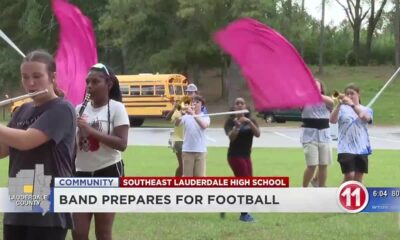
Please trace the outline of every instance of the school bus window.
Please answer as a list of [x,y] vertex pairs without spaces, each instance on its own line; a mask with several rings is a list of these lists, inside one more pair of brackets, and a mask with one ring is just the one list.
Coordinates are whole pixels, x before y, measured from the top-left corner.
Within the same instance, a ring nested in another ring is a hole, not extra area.
[[123,85],[120,86],[121,94],[124,95],[129,95],[129,86]]
[[140,86],[130,86],[130,92],[131,96],[139,96],[140,94]]
[[178,95],[182,95],[183,94],[182,87],[182,86],[177,85],[173,86],[175,87],[175,94]]
[[169,93],[170,95],[174,95],[175,94],[173,85],[169,85]]
[[158,95],[165,95],[165,89],[163,85],[156,85],[155,88],[155,94]]
[[154,94],[154,86],[148,85],[144,86],[146,85],[142,86],[142,95],[145,96],[153,96]]

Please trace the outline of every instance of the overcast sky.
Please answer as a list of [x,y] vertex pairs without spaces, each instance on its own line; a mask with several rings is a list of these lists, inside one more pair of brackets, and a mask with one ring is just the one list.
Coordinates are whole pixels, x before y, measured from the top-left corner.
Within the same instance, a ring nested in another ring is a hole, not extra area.
[[[346,18],[345,12],[344,11],[341,7],[336,1],[332,0],[331,1],[327,1],[328,3],[326,4],[325,11],[325,20],[326,24],[334,23],[332,24],[337,25],[342,21],[342,20]],[[305,7],[307,12],[316,18],[319,19],[321,18],[321,2],[323,1],[317,0],[305,0]]]
[[[334,0],[326,0],[325,17],[326,17],[325,20],[326,24],[331,24],[338,25],[342,20],[346,18],[346,15],[342,7]],[[320,0],[305,0],[305,5],[306,11],[317,19],[321,19],[321,5],[322,1]],[[389,0],[385,7],[385,9],[389,9],[392,5],[390,0]],[[294,0],[300,4],[301,4],[301,0]],[[375,8],[379,7],[378,3],[375,4],[377,5]],[[345,4],[345,0],[340,0],[344,2]]]

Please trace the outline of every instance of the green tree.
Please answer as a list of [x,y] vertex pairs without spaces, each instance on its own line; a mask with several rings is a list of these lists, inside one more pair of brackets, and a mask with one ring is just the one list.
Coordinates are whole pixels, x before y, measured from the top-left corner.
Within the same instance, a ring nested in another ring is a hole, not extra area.
[[176,39],[177,32],[180,28],[180,24],[175,15],[178,5],[176,0],[151,0],[147,1],[135,0],[110,0],[105,10],[100,19],[100,34],[104,37],[99,40],[100,46],[120,52],[121,61],[119,62],[121,66],[119,72],[149,72],[155,70],[159,65],[158,58],[153,58],[154,64],[149,64],[149,60],[151,56],[169,47]]
[[342,7],[346,14],[348,20],[353,30],[353,52],[355,59],[355,63],[357,64],[359,63],[360,51],[360,38],[361,26],[363,21],[366,17],[369,11],[370,10],[364,10],[362,5],[362,1],[360,0],[346,0],[346,2],[344,5],[340,0],[336,0],[337,3]]
[[[51,7],[48,0],[26,0],[20,1],[4,0],[0,2],[0,9],[3,9],[0,13],[0,19],[5,19],[0,22],[0,27],[21,50],[26,53],[37,48],[43,48],[53,52],[55,51],[57,33],[54,19],[51,12]],[[0,73],[1,71],[0,81],[2,92],[6,89],[15,88],[20,85],[19,66],[22,59],[20,55],[14,50],[10,48],[7,44],[2,41],[0,45]]]
[[395,5],[395,16],[393,20],[394,24],[394,28],[395,46],[396,51],[395,52],[395,63],[396,67],[400,67],[400,5],[399,0],[393,0],[393,1]]
[[365,63],[368,64],[370,59],[371,48],[373,39],[373,35],[374,33],[379,20],[381,19],[381,14],[382,16],[383,9],[386,4],[387,0],[384,0],[380,1],[380,5],[377,11],[375,13],[375,5],[376,1],[374,0],[370,0],[370,7],[367,30],[366,43],[366,54]]
[[323,62],[324,51],[325,45],[324,47],[325,37],[325,33],[324,35],[325,29],[325,0],[322,0],[322,8],[321,15],[320,32],[320,36],[319,55],[319,71],[318,69],[319,74],[323,74],[323,70],[324,60]]

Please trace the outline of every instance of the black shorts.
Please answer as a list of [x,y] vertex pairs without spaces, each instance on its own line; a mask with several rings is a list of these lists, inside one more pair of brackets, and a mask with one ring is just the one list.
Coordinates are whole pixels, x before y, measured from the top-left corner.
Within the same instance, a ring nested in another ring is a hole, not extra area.
[[340,153],[339,155],[338,153],[338,162],[340,163],[341,167],[342,173],[356,172],[363,173],[368,173],[368,155],[362,154],[361,154]]
[[124,164],[122,160],[118,162],[102,169],[97,170],[93,172],[79,171],[78,170],[75,174],[76,177],[122,177],[125,175],[124,172]]

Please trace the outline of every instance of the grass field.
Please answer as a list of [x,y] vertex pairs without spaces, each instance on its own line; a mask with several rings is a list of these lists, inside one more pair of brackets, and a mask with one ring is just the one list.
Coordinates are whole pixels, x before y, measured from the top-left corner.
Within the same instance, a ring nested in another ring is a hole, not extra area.
[[[194,239],[199,240],[226,239],[230,240],[237,239],[344,239],[397,239],[400,232],[398,215],[393,213],[377,214],[303,214],[255,213],[256,223],[244,223],[239,221],[237,213],[228,213],[226,219],[220,220],[218,213],[152,214],[130,213],[128,214],[118,214],[114,226],[114,239],[120,240],[131,239]],[[254,175],[259,176],[290,176],[290,187],[300,187],[302,175],[305,165],[301,149],[289,149],[255,148],[253,152]],[[129,147],[124,155],[127,176],[172,176],[176,166],[176,161],[170,149],[163,147]],[[370,172],[365,179],[366,186],[392,187],[400,186],[399,164],[400,156],[400,151],[374,151],[370,159]],[[226,148],[209,148],[207,171],[207,176],[232,176],[231,172],[226,161]],[[339,186],[342,178],[339,165],[335,161],[329,169],[328,186],[332,187]],[[1,172],[0,179],[0,186],[7,186],[7,161],[0,161]],[[93,227],[90,239],[94,239]]]

